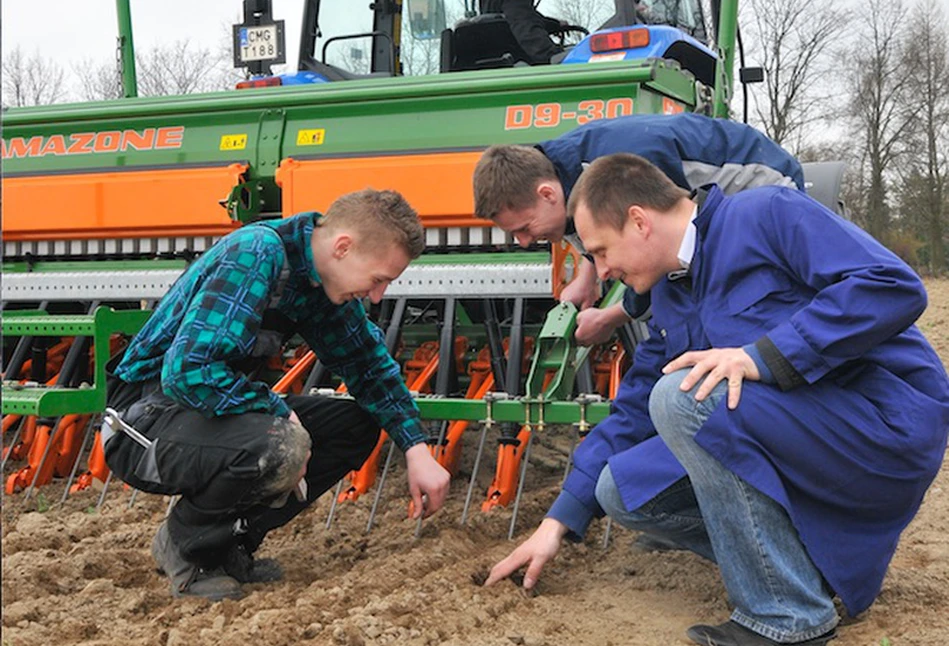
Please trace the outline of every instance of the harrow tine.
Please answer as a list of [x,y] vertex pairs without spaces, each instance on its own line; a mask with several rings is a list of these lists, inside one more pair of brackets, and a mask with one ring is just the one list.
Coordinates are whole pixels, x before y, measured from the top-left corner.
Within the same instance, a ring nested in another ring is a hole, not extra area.
[[42,425],[49,429],[42,455],[33,473],[32,481],[24,494],[24,501],[30,500],[42,473],[52,448],[57,439],[59,434],[58,430],[64,418],[60,418],[56,422],[50,425]]
[[373,504],[371,508],[365,531],[368,534],[371,530],[381,497],[384,485],[389,471],[395,448],[395,443],[390,440],[389,449],[374,497]]
[[605,529],[601,547],[605,550],[609,547],[612,525],[612,517],[607,517]]
[[96,505],[96,511],[99,512],[103,504],[111,482],[113,478],[113,472],[110,470],[103,485],[103,487]]
[[579,433],[575,425],[571,434],[571,446],[567,458],[561,482],[561,486],[564,484],[570,472],[573,465],[573,455],[578,443],[578,435]]
[[0,463],[0,471],[5,471],[6,466],[15,446],[16,446],[20,438],[23,429],[27,423],[29,417],[24,415],[21,418],[11,442],[6,450]]
[[131,509],[133,506],[136,500],[139,490],[137,489],[133,489],[129,501],[127,505],[127,509]]
[[86,450],[89,438],[94,436],[94,429],[99,416],[95,415],[90,418],[90,421],[85,430],[81,446],[74,462],[60,501],[62,505],[67,499],[72,485],[75,480],[82,457]]
[[337,509],[339,497],[345,482],[345,477],[339,480],[334,492],[328,516],[324,527],[328,530],[331,526]]
[[531,432],[528,437],[526,446],[522,458],[521,470],[510,523],[508,535],[508,540],[512,540],[513,538],[517,518],[519,510],[519,506],[523,491],[525,481],[526,471],[529,460],[534,432]]
[[499,400],[507,400],[508,394],[504,392],[495,392],[489,391],[484,393],[483,400],[485,401],[486,411],[485,417],[480,435],[478,448],[467,491],[466,498],[460,523],[464,525],[466,522],[476,480],[480,467],[480,462],[482,458],[488,430],[495,425],[493,417],[493,402]]
[[488,423],[482,425],[477,452],[468,485],[466,497],[460,522],[461,525],[465,525],[478,473],[486,439],[488,428]]

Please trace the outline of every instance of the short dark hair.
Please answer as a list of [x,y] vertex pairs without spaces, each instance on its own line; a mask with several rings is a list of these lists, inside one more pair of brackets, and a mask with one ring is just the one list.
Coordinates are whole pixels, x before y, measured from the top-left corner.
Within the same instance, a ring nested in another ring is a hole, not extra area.
[[475,214],[481,218],[492,220],[504,209],[513,209],[518,210],[532,206],[537,199],[535,190],[539,182],[546,179],[558,180],[553,163],[539,150],[533,147],[520,145],[495,145],[488,148],[482,155],[475,168],[473,179]]
[[598,158],[583,172],[572,190],[567,207],[569,218],[574,217],[578,204],[583,203],[591,214],[594,224],[609,226],[621,232],[625,224],[628,210],[633,204],[663,212],[671,210],[678,201],[689,196],[689,192],[678,186],[656,166],[644,158],[634,154],[618,153]]
[[354,226],[368,245],[374,247],[395,242],[405,250],[411,259],[419,257],[425,248],[425,233],[417,213],[399,192],[391,190],[377,190],[368,188],[343,195],[334,201],[324,215],[322,226],[332,229],[341,226]]

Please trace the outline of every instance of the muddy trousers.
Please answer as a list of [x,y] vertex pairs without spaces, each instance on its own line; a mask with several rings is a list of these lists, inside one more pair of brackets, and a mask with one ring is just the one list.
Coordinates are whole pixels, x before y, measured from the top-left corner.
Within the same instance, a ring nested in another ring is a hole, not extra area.
[[359,468],[375,447],[380,428],[355,402],[315,396],[288,396],[287,400],[311,438],[311,455],[305,474],[309,492],[303,502],[292,495],[280,506],[282,496],[275,496],[268,488],[274,477],[273,470],[261,467],[280,459],[286,443],[280,443],[279,428],[290,425],[267,414],[249,413],[211,419],[175,404],[153,385],[122,414],[124,420],[154,442],[149,450],[123,434],[112,435],[104,446],[108,465],[122,481],[145,492],[181,496],[168,517],[169,536],[187,560],[205,567],[219,566],[230,548],[240,543],[251,553],[256,550],[268,532],[287,523],[331,487],[349,471]]

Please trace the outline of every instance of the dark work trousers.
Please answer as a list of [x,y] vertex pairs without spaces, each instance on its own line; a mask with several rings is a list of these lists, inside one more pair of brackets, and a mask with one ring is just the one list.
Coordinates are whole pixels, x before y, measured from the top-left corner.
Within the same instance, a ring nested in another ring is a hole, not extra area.
[[[147,492],[181,496],[169,515],[168,528],[172,540],[187,560],[207,568],[219,565],[230,547],[240,542],[251,552],[257,549],[267,532],[288,523],[349,471],[360,468],[378,440],[379,428],[370,416],[353,401],[314,396],[290,395],[286,400],[309,434],[313,445],[305,476],[308,486],[307,500],[299,501],[292,494],[281,507],[272,507],[277,496],[263,494],[274,477],[271,470],[261,474],[260,464],[274,461],[274,429],[290,425],[268,414],[250,413],[208,419],[196,411],[179,406],[162,393],[156,381],[146,384],[139,399],[120,412],[124,420],[155,443],[149,451],[121,432],[110,438],[105,447],[107,464],[125,483]],[[123,400],[121,389],[134,385],[120,384],[117,392],[110,390],[110,402]]]

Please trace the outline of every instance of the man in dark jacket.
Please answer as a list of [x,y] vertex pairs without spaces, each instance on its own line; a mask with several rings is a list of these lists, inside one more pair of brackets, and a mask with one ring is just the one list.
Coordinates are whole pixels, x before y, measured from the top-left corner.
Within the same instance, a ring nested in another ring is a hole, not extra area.
[[[600,156],[621,152],[639,154],[658,166],[677,185],[688,190],[714,181],[727,195],[755,186],[776,185],[805,189],[802,168],[795,158],[754,128],[741,123],[694,114],[640,115],[593,121],[535,147],[508,145],[493,146],[485,151],[474,172],[475,213],[513,235],[519,244],[525,247],[542,238],[555,243],[563,239],[584,254],[583,245],[566,211],[566,201],[585,166]],[[596,299],[597,287],[593,264],[587,259],[581,263],[576,279],[564,289],[560,299],[572,302],[582,310],[578,316],[576,338],[582,345],[604,342],[615,328],[641,313],[649,305],[627,289],[623,303],[602,310],[591,307]]]
[[544,16],[537,11],[532,0],[481,0],[481,13],[503,13],[517,42],[530,58],[530,64],[548,64],[551,58],[564,50],[552,41],[549,34],[557,30],[561,25],[560,21]]

